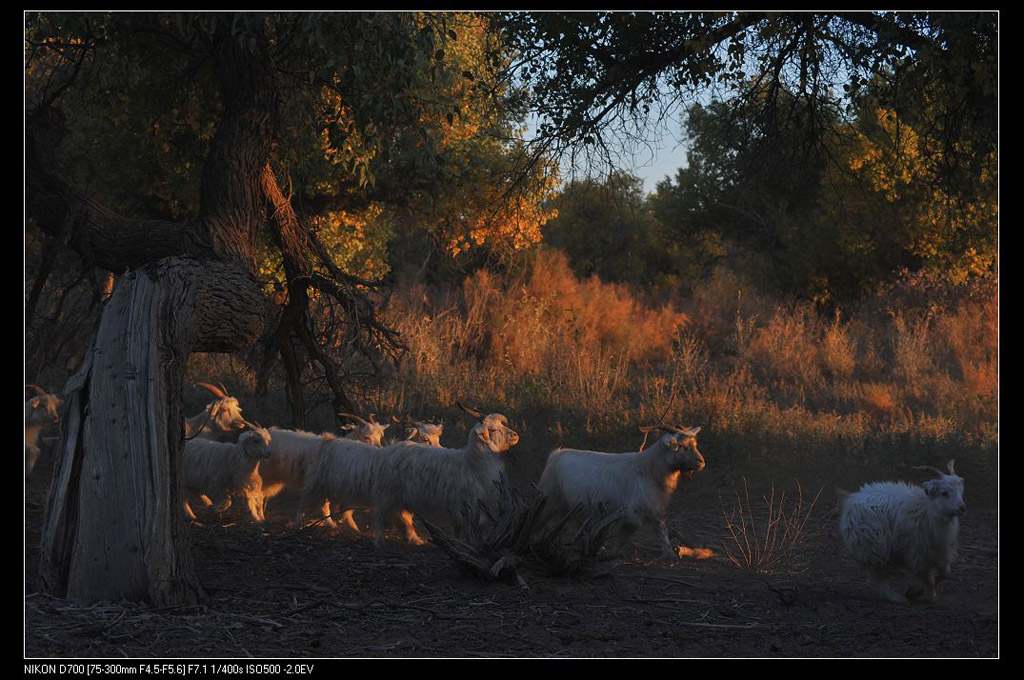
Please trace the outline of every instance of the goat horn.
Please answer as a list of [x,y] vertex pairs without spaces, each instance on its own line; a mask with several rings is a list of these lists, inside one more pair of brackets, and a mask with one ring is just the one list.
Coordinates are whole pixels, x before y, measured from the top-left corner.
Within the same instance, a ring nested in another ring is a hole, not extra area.
[[33,384],[28,384],[25,388],[31,388],[39,396],[45,396],[46,392],[40,386]]
[[404,419],[400,419],[392,414],[391,419],[393,424],[401,425],[409,427],[417,427],[425,423],[424,422],[418,421],[413,420],[410,415],[407,414]]
[[921,471],[925,471],[934,473],[938,476],[944,476],[945,473],[938,469],[932,466],[915,466],[914,469]]
[[209,383],[203,382],[198,382],[194,384],[198,387],[202,387],[206,389],[215,395],[220,398],[227,398],[227,394],[221,389]]
[[484,418],[484,414],[480,411],[466,407],[460,401],[456,400],[456,404],[459,408],[478,420],[482,420]]
[[226,397],[230,396],[229,393],[226,388],[223,384],[223,382],[219,382],[219,385],[221,389]]
[[948,471],[950,475],[954,475],[956,474],[954,468],[954,459],[951,459],[948,464]]
[[251,429],[262,429],[262,426],[256,421],[249,421],[243,419],[244,424]]
[[345,413],[338,413],[337,415],[340,417],[347,418],[351,419],[363,425],[368,425],[367,421],[360,417],[353,414]]

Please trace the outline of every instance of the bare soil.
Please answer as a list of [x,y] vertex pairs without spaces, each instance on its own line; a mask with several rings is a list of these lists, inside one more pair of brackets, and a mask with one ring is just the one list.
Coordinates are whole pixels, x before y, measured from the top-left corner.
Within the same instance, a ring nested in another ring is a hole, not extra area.
[[[723,512],[734,500],[739,476],[698,477],[674,497],[667,520],[673,544],[713,553],[705,559],[686,557],[672,564],[659,558],[654,535],[641,533],[621,564],[604,576],[581,578],[550,577],[528,562],[519,571],[526,585],[486,582],[461,575],[454,562],[435,545],[407,547],[395,535],[383,549],[375,549],[366,531],[297,530],[288,522],[289,499],[285,494],[271,507],[267,523],[260,528],[235,509],[188,528],[196,568],[209,597],[206,605],[159,609],[140,604],[77,605],[37,592],[38,541],[49,471],[45,467],[26,485],[25,548],[25,657],[40,659],[268,659],[538,657],[550,658],[979,657],[999,657],[998,519],[996,508],[973,504],[962,522],[960,558],[934,603],[890,604],[868,588],[860,571],[841,553],[835,529],[834,496],[824,492],[807,523],[798,553],[766,574],[738,568],[728,557],[729,539]],[[760,512],[760,491],[750,490]]]

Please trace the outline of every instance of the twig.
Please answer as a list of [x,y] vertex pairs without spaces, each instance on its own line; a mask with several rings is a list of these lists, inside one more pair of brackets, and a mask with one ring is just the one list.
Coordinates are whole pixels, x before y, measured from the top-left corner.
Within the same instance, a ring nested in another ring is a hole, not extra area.
[[654,604],[707,604],[706,600],[683,599],[675,598],[633,598],[624,601],[630,602]]
[[252,622],[271,626],[277,629],[283,628],[284,624],[271,620],[249,615],[227,612],[223,612],[223,615]]
[[757,627],[761,624],[754,622],[743,624],[721,624],[698,622],[673,622],[673,625],[684,625],[704,627],[728,629],[747,629]]
[[667,581],[687,586],[692,588],[704,590],[707,587],[677,578],[645,574],[642,578],[649,579],[653,579]]

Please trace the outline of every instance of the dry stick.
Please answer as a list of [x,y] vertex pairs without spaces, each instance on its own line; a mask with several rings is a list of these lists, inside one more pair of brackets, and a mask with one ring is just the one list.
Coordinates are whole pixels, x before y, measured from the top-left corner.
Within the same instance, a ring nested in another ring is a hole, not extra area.
[[[646,574],[641,578],[648,579],[653,579],[666,581],[681,584],[692,588],[704,590],[706,587],[681,579],[677,578]],[[622,576],[625,578],[634,578],[631,576]]]
[[632,598],[624,601],[628,602],[658,604],[669,604],[673,605],[678,604],[706,604],[707,600],[684,599],[674,598]]
[[326,598],[320,598],[308,604],[281,615],[285,618],[289,618],[295,615],[322,605],[326,605],[330,606],[330,603],[325,602]]
[[[746,517],[749,516],[749,532],[753,538],[748,538],[745,530],[744,537],[747,548],[754,560],[754,565],[758,565],[758,543],[756,522],[753,515],[753,507],[749,495],[749,488],[747,482],[744,476],[744,490],[746,502],[746,513],[744,520],[744,529],[748,529],[746,521]],[[753,548],[750,547],[752,542]]]
[[381,600],[376,600],[371,602],[358,604],[334,603],[330,604],[330,606],[342,609],[357,611],[361,611],[374,605],[379,605],[389,609],[413,609],[427,612],[440,619],[451,620],[467,620],[475,617],[458,616],[443,614],[431,608],[407,604],[396,604]]
[[279,622],[249,615],[227,612],[222,612],[222,615],[271,626],[277,629],[283,628],[284,624],[279,623]]
[[673,625],[684,625],[714,628],[733,629],[747,629],[760,626],[759,623],[754,622],[743,624],[721,624],[698,622],[673,622]]
[[329,519],[335,519],[335,513],[331,513],[323,517],[304,524],[298,528],[275,535],[266,534],[272,539],[275,540],[283,538],[288,538],[308,532],[317,527],[322,525]]

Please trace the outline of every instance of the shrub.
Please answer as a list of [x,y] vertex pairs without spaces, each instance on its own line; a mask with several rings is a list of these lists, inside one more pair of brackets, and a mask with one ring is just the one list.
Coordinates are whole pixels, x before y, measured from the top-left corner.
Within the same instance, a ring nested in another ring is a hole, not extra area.
[[727,508],[723,499],[719,496],[722,514],[725,521],[725,553],[738,568],[758,572],[768,572],[783,567],[799,567],[800,549],[811,532],[807,524],[822,492],[820,487],[809,503],[805,502],[802,489],[798,484],[796,497],[787,500],[785,490],[777,494],[773,483],[769,493],[763,497],[764,509],[763,514],[757,512],[751,501],[747,480],[743,478],[743,496],[737,490],[732,507]]

